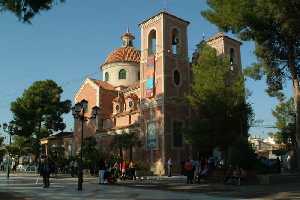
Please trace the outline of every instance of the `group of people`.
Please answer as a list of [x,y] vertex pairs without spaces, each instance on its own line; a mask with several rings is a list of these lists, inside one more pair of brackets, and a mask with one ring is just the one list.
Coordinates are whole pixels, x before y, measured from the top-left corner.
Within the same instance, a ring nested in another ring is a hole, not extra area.
[[182,162],[182,168],[181,173],[187,176],[187,184],[191,184],[196,183],[194,182],[200,183],[201,179],[206,178],[210,173],[216,167],[214,158],[212,157],[208,158],[210,159],[202,158],[198,160],[188,159],[186,161]]
[[[186,176],[187,178],[187,184],[192,184],[195,182],[200,183],[200,179],[207,177],[212,170],[216,167],[216,163],[215,158],[212,157],[208,158],[202,158],[198,160],[188,159],[186,161],[182,161],[181,164],[181,174]],[[170,178],[172,175],[172,171],[173,165],[172,160],[170,157],[167,162],[167,174]]]
[[234,166],[230,165],[225,174],[224,183],[227,184],[232,184],[239,185],[241,184],[241,180],[246,177],[246,173],[245,170],[238,166],[232,167]]
[[135,165],[133,161],[127,162],[125,160],[118,162],[113,163],[113,164],[102,159],[99,164],[99,179],[98,183],[100,184],[113,183],[119,178],[122,180],[128,179],[135,180],[136,178],[136,169]]
[[[99,171],[98,174],[98,183],[101,184],[114,183],[119,178],[122,180],[128,179],[135,180],[136,178],[136,169],[135,165],[133,161],[127,162],[125,160],[120,162],[116,162],[112,164],[112,162],[107,162],[106,160],[102,159],[101,159],[98,166]],[[51,172],[52,172],[51,168],[51,164],[49,160],[46,156],[42,156],[40,160],[38,169],[39,173],[40,176],[43,177],[43,184],[44,188],[48,188],[50,186],[50,182],[49,180]],[[71,174],[73,177],[76,173],[76,169],[78,169],[77,165],[74,163],[72,166]]]

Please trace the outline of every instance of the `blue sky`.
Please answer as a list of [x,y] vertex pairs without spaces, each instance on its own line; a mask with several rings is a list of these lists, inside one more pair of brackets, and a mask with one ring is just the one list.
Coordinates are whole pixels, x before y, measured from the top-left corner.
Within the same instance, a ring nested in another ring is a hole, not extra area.
[[[101,78],[99,66],[110,52],[121,45],[120,36],[129,27],[136,37],[135,46],[139,48],[140,44],[140,35],[138,23],[160,11],[166,5],[164,0],[132,0],[128,1],[118,0],[103,1],[95,0],[66,0],[66,3],[57,5],[51,10],[36,16],[30,25],[19,22],[15,16],[7,12],[0,15],[0,67],[1,71],[0,82],[0,123],[9,121],[13,118],[9,109],[11,101],[15,100],[28,87],[36,80],[53,79],[64,88],[63,98],[73,100],[74,94],[86,77]],[[203,32],[207,38],[218,32],[217,28],[201,17],[200,13],[206,6],[205,1],[191,0],[187,1],[177,0],[169,0],[167,4],[167,11],[191,22],[188,30],[189,44],[189,54],[191,55],[196,45],[202,38]],[[271,110],[277,102],[276,98],[269,98],[265,92],[265,81],[255,81],[247,80],[246,86],[252,91],[252,95],[249,99],[253,106],[257,119],[263,119],[266,124],[272,124],[274,120],[271,114]],[[244,42],[241,48],[242,52],[242,62],[244,67],[256,61],[253,54],[254,44],[249,42]],[[72,129],[73,121],[70,113],[65,118],[68,130]],[[265,134],[271,130],[258,128],[250,130],[257,135]]]

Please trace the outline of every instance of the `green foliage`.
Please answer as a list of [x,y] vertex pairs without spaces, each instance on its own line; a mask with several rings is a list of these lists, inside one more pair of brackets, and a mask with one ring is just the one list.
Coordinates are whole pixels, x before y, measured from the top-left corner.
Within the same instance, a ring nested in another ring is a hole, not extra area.
[[122,134],[117,134],[115,135],[111,144],[112,148],[114,149],[118,149],[120,154],[120,158],[123,159],[123,152],[122,154],[123,149],[130,149],[130,160],[132,157],[132,148],[135,147],[141,146],[141,142],[136,133],[135,132],[131,132],[127,133],[126,132],[122,132]]
[[275,124],[278,130],[275,134],[275,138],[276,142],[280,144],[282,143],[294,146],[296,145],[296,125],[295,123],[296,115],[293,98],[288,99],[290,100],[280,102],[275,108],[272,112],[273,115],[276,119],[276,124]]
[[137,170],[147,172],[151,171],[150,170],[150,165],[147,163],[142,161],[139,161],[135,162],[136,171]]
[[0,159],[1,161],[4,155],[5,155],[6,151],[4,143],[4,137],[0,137]]
[[217,146],[224,150],[233,142],[236,137],[242,135],[247,137],[248,128],[253,116],[252,110],[249,104],[245,103],[245,90],[243,77],[235,71],[231,71],[230,63],[228,57],[217,56],[216,50],[203,42],[201,42],[193,56],[194,64],[192,69],[193,75],[192,92],[187,98],[193,110],[195,116],[190,128],[186,131],[185,136],[188,141],[201,151],[206,152]]
[[54,81],[50,80],[45,80],[43,81],[37,81],[32,84],[29,88],[25,90],[21,97],[18,97],[15,101],[11,103],[11,110],[13,114],[14,122],[15,125],[22,128],[22,131],[16,132],[17,135],[26,137],[31,144],[33,152],[38,153],[39,151],[39,140],[44,137],[48,137],[52,133],[55,131],[61,131],[65,129],[65,124],[63,121],[62,115],[69,112],[71,107],[71,101],[69,100],[61,101],[62,88],[57,85]]
[[7,146],[7,151],[14,157],[19,157],[26,154],[31,149],[28,142],[28,139],[22,136],[14,136],[13,139],[13,141],[11,145]]
[[56,3],[60,2],[64,2],[66,0],[0,0],[0,12],[7,11],[9,11],[15,14],[18,18],[20,20],[27,23],[30,23],[33,17],[41,11],[45,11],[51,9]]
[[11,103],[11,109],[16,125],[22,127],[22,131],[20,134],[24,136],[30,136],[34,134],[38,139],[46,137],[54,131],[61,131],[65,129],[65,125],[61,116],[66,113],[70,111],[71,104],[70,100],[61,101],[60,98],[63,91],[54,81],[50,80],[46,80],[44,81],[39,81],[35,82],[26,90],[24,92],[21,97],[18,97],[15,101]]
[[241,39],[246,40],[251,40],[255,41],[256,47],[256,53],[259,63],[255,64],[245,72],[253,78],[258,79],[265,75],[268,87],[267,91],[269,95],[281,97],[281,94],[276,92],[282,90],[284,82],[288,79],[292,79],[299,84],[300,50],[300,1],[296,0],[292,0],[288,1],[284,0],[267,0],[263,1],[243,0],[208,0],[209,9],[203,12],[202,15],[221,29],[225,31],[231,31],[238,34]]
[[49,149],[49,159],[53,161],[54,162],[56,166],[61,167],[63,167],[66,163],[67,161],[65,157],[65,151],[64,147],[60,146],[51,146]]
[[216,50],[206,44],[201,47],[201,52],[198,59],[197,64],[193,66],[192,70],[193,74],[192,95],[188,97],[188,98],[192,105],[198,105],[204,102],[213,102],[208,106],[214,106],[217,104],[215,102],[221,103],[220,107],[231,107],[239,104],[243,102],[245,97],[244,86],[244,82],[241,76],[236,76],[230,69],[230,64],[229,59],[217,56]]
[[261,80],[264,74],[264,73],[261,68],[261,67],[262,66],[257,63],[253,63],[252,66],[248,67],[244,69],[244,75],[249,77],[255,80]]
[[83,159],[84,165],[88,167],[95,166],[100,162],[100,159],[105,159],[108,157],[103,151],[97,144],[95,137],[89,137],[84,139],[83,148],[82,147],[83,155]]

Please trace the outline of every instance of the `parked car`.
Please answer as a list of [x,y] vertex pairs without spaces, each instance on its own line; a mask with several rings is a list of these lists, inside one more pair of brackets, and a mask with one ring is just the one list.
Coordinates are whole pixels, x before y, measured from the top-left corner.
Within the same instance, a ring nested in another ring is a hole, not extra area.
[[27,166],[25,165],[19,164],[19,166],[18,164],[16,168],[17,172],[26,172],[26,170]]
[[29,165],[31,166],[27,166],[26,171],[27,172],[36,172],[37,170],[37,166],[33,165]]

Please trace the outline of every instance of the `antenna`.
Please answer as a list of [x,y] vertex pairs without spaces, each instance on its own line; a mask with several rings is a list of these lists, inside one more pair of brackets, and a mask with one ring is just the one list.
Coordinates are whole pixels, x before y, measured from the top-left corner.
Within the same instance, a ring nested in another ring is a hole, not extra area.
[[167,11],[168,1],[169,0],[163,0],[164,4],[163,11]]

